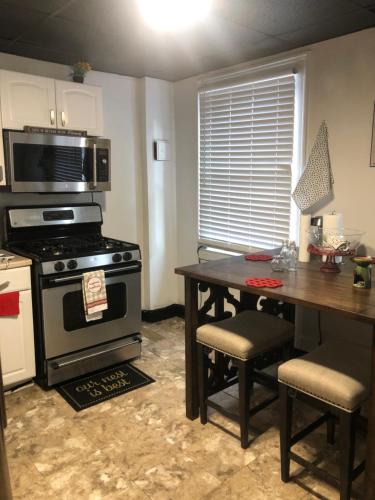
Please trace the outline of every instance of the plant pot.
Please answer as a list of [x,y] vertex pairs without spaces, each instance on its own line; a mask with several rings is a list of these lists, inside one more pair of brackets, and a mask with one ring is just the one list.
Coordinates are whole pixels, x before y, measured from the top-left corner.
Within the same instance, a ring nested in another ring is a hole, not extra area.
[[84,76],[82,75],[73,75],[73,81],[79,83],[84,83]]

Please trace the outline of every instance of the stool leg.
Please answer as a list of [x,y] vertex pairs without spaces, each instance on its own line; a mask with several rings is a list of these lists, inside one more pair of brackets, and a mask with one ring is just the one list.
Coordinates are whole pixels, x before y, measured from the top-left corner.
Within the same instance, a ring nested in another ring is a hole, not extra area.
[[241,438],[241,447],[245,449],[249,447],[249,416],[250,394],[250,363],[245,361],[238,361],[239,394],[239,418]]
[[215,357],[215,369],[214,374],[215,382],[215,386],[219,387],[219,388],[223,386],[224,382],[224,354],[216,350],[214,355]]
[[333,445],[335,444],[335,420],[333,416],[331,416],[327,421],[327,443]]
[[340,500],[350,500],[351,493],[352,479],[355,451],[355,429],[356,413],[349,413],[343,411],[340,416],[340,450],[341,454],[340,461]]
[[279,384],[279,394],[280,416],[280,444],[281,466],[281,478],[283,482],[288,482],[290,478],[290,462],[289,453],[291,445],[292,420],[293,408],[293,400],[288,394],[288,387],[284,384]]
[[208,387],[208,369],[207,356],[205,353],[205,349],[203,345],[198,343],[197,346],[198,379],[199,395],[200,420],[202,424],[207,424],[207,409]]

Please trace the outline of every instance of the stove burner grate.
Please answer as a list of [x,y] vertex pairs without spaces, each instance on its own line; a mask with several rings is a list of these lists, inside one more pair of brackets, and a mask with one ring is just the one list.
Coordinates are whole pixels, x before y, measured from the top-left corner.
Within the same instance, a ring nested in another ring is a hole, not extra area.
[[99,251],[107,251],[120,252],[125,250],[130,246],[126,242],[104,237],[100,235],[93,234],[76,237],[54,238],[43,240],[25,242],[23,245],[25,249],[43,258],[54,257],[69,256],[74,254],[91,253],[95,253]]

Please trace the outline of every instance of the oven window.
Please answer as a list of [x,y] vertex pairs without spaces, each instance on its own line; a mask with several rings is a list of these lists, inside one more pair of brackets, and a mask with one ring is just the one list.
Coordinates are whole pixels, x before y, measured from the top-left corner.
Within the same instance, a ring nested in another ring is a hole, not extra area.
[[102,319],[94,321],[87,322],[85,318],[82,294],[82,290],[70,292],[64,295],[63,300],[63,313],[64,329],[69,332],[87,327],[95,324],[102,323],[124,317],[127,312],[126,306],[127,302],[126,297],[126,287],[124,283],[114,283],[106,286],[108,309],[104,311]]
[[62,146],[51,146],[32,144],[15,143],[13,146],[14,164],[14,171],[15,181],[22,182],[90,182],[92,179],[92,168],[93,150],[89,148],[72,147]]

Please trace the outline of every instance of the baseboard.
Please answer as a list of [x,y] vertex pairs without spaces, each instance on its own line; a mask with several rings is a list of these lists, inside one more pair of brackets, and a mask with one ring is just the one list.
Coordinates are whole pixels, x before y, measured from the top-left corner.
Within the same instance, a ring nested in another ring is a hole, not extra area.
[[172,304],[165,307],[152,310],[142,310],[142,321],[152,323],[157,322],[177,316],[183,318],[185,313],[185,306],[178,304]]

